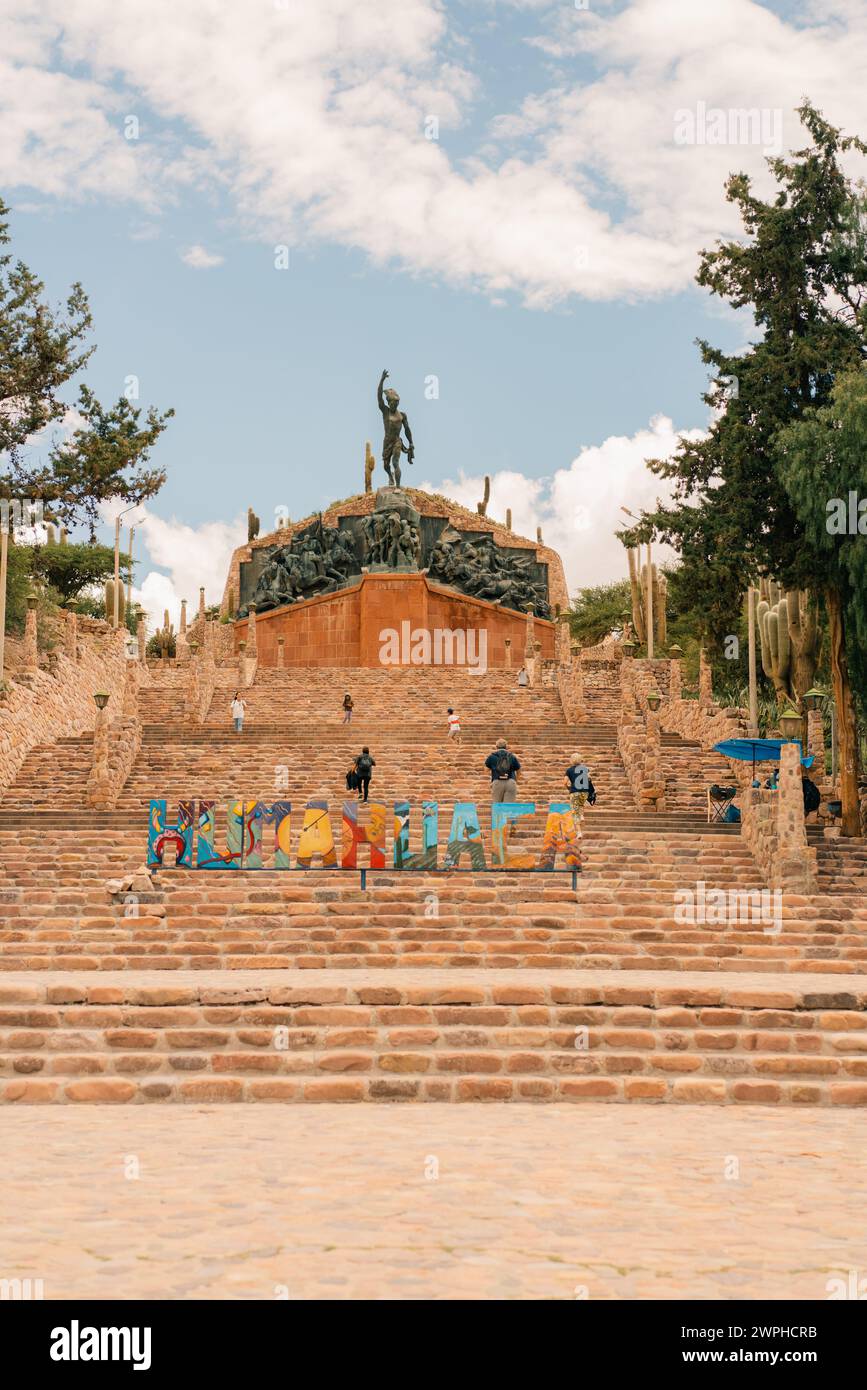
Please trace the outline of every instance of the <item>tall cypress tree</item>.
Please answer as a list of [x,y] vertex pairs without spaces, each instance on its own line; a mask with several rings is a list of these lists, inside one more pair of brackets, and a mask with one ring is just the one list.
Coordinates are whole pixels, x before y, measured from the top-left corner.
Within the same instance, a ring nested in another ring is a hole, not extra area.
[[[674,502],[647,515],[625,538],[634,542],[656,535],[678,548],[685,566],[706,584],[711,576],[733,601],[763,574],[774,578],[786,589],[822,590],[828,607],[832,657],[841,736],[855,744],[852,695],[845,659],[847,623],[852,621],[848,593],[837,589],[825,545],[817,545],[803,496],[777,446],[777,435],[812,411],[828,405],[837,376],[867,360],[867,316],[861,300],[867,287],[867,241],[862,230],[858,189],[841,167],[840,156],[848,152],[867,154],[867,145],[831,125],[807,102],[798,111],[813,143],[791,155],[767,160],[778,188],[768,201],[757,196],[747,174],[734,174],[726,184],[727,198],[738,206],[746,236],[701,252],[697,282],[737,309],[751,308],[759,336],[746,352],[733,356],[700,341],[701,358],[715,373],[705,400],[718,411],[704,440],[683,442],[671,459],[651,462],[650,469],[673,484]],[[856,766],[844,784],[844,833],[859,834]]]

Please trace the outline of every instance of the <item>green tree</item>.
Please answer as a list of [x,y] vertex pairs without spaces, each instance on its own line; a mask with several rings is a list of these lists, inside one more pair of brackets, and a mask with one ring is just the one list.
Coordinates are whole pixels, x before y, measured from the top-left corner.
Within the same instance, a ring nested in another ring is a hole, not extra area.
[[835,383],[829,405],[806,411],[801,420],[781,431],[776,438],[780,473],[791,497],[811,550],[821,557],[831,640],[831,671],[841,736],[839,741],[842,784],[850,800],[858,795],[857,721],[852,677],[863,698],[867,681],[867,371],[863,367],[840,375]]
[[45,462],[34,458],[34,436],[63,420],[71,403],[64,390],[89,361],[95,346],[86,344],[93,323],[86,295],[78,282],[72,287],[64,309],[54,311],[45,300],[44,283],[5,249],[10,243],[6,205],[0,199],[0,497],[40,498],[46,511],[72,525],[85,520],[94,536],[100,502],[117,498],[136,503],[154,495],[166,480],[163,470],[145,468],[149,453],[174,411],[159,414],[152,407],[140,424],[140,414],[123,395],[111,409],[103,409],[88,386],[81,385],[75,406],[84,421],[65,442],[52,444]]
[[574,597],[567,615],[572,639],[584,646],[595,645],[614,630],[622,628],[625,615],[631,615],[630,587],[627,580],[616,583],[579,590]]
[[[647,515],[625,538],[634,542],[656,534],[674,545],[696,585],[712,579],[727,607],[763,574],[775,578],[784,588],[822,590],[826,596],[843,763],[856,736],[846,713],[853,708],[847,672],[838,662],[845,645],[846,607],[829,588],[826,549],[814,545],[797,498],[790,493],[776,443],[778,433],[829,402],[836,376],[867,359],[863,287],[867,281],[867,248],[857,215],[859,191],[839,165],[842,154],[867,151],[860,139],[843,136],[807,102],[798,111],[813,143],[790,156],[767,160],[779,188],[768,201],[755,196],[749,176],[737,173],[727,181],[727,197],[739,207],[746,236],[701,252],[698,282],[737,309],[750,308],[761,336],[743,353],[731,356],[701,341],[702,358],[716,373],[705,400],[718,411],[704,440],[684,441],[671,459],[654,461],[649,467],[673,484],[674,502]],[[853,778],[843,784],[843,833],[859,834],[860,822]]]
[[[114,553],[111,547],[83,542],[78,544],[50,544],[27,547],[31,552],[30,570],[32,574],[54,590],[63,601],[77,598],[87,587],[114,575]],[[128,557],[120,555],[120,575],[126,583],[129,569]]]

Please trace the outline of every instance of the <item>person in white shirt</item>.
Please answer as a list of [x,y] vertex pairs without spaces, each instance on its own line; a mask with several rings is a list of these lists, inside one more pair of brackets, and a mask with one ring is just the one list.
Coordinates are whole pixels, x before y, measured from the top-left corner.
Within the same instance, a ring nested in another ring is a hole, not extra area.
[[240,734],[243,729],[243,723],[246,706],[246,702],[240,698],[238,690],[236,691],[231,702],[231,712],[234,723],[235,731]]
[[522,688],[529,686],[529,677],[526,670],[523,666],[517,675],[517,685]]
[[461,728],[459,716],[455,713],[454,709],[450,707],[447,712],[448,716],[448,735],[449,739],[459,743],[461,742]]

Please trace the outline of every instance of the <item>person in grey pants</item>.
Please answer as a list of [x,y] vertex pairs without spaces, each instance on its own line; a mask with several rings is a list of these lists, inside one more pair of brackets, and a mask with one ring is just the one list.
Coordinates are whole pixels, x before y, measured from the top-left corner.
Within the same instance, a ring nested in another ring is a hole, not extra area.
[[516,801],[517,778],[521,765],[516,756],[510,752],[505,739],[499,739],[494,750],[485,761],[485,766],[491,771],[491,791],[492,803],[512,802]]

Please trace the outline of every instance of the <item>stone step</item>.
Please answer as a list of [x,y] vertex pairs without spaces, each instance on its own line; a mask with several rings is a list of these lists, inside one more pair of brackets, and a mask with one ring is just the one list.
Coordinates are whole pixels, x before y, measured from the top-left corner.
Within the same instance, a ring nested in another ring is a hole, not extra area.
[[818,975],[782,986],[751,977],[724,981],[686,974],[673,984],[661,974],[643,973],[625,983],[609,972],[529,972],[517,982],[508,972],[465,972],[455,979],[436,971],[321,972],[314,980],[295,970],[265,978],[247,972],[230,980],[211,974],[177,976],[169,983],[145,972],[86,979],[56,974],[42,981],[0,982],[0,1099],[9,1102],[103,1102],[581,1100],[848,1105],[867,1105],[867,974],[841,983]]

